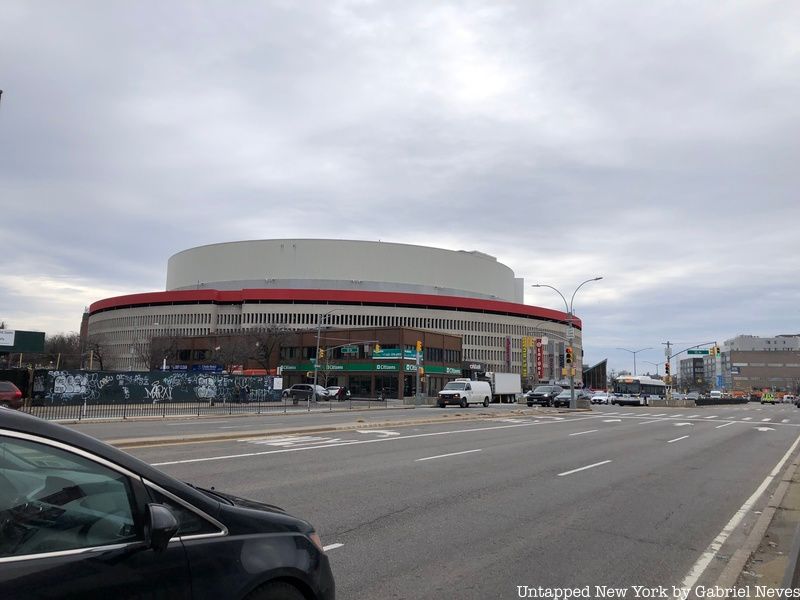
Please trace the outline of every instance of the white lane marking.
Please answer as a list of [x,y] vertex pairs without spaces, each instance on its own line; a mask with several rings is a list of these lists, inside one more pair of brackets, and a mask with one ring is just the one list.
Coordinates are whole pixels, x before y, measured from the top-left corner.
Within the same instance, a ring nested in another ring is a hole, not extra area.
[[800,443],[800,435],[767,477],[750,497],[745,502],[733,516],[718,535],[709,545],[694,565],[682,582],[682,587],[686,589],[692,588],[717,554],[727,539],[740,523],[780,471],[785,463]]
[[660,417],[665,416],[669,413],[658,413],[660,414],[655,414],[651,416],[657,417]]
[[717,415],[713,415],[705,417],[707,419],[713,419],[717,417]]
[[661,422],[660,418],[655,420],[647,421],[639,423],[640,424],[649,424],[659,422]]
[[729,422],[715,427],[716,428],[722,428],[727,426],[732,425],[735,423],[733,422]]
[[522,419],[514,418],[497,418],[496,419],[492,419],[490,420],[494,422],[513,423],[525,423],[530,421]]
[[763,427],[756,427],[755,429],[762,432],[769,431],[774,431],[774,428],[769,427],[765,427],[761,426]]
[[441,458],[454,456],[483,451],[480,449],[475,449],[466,451],[451,453],[417,459],[416,458],[415,462],[419,462]]
[[753,417],[745,417],[741,420],[747,421],[752,420]]
[[602,421],[605,423],[620,422],[623,420],[619,419],[606,419]]
[[344,543],[335,543],[323,547],[323,551],[327,551],[336,549],[342,547],[343,547]]
[[702,416],[698,414],[694,414],[696,415],[691,415],[684,418],[696,418]]
[[[152,463],[152,466],[162,466],[180,464],[184,464],[260,456],[301,451],[325,449],[332,447],[367,444],[445,435],[497,430],[531,426],[537,423],[522,423],[524,424],[502,425],[487,427],[425,433],[393,437],[384,437],[372,439],[347,441],[343,442],[302,447],[283,448],[278,450],[242,453],[231,455],[226,455]],[[567,423],[598,418],[593,416],[573,418],[567,421],[549,422],[547,423]]]
[[673,439],[674,440],[670,440],[666,443],[673,443],[689,437],[688,435],[677,438]]
[[259,439],[247,440],[239,440],[258,445],[266,445],[284,447],[325,443],[333,443],[342,441],[340,438],[336,438],[309,436],[277,436]]
[[569,434],[569,436],[574,436],[586,434],[595,432],[600,431],[596,429],[594,430],[590,430]]
[[401,434],[398,432],[387,430],[364,430],[358,429],[359,433],[366,434],[375,433],[386,437],[393,436],[398,436]]
[[607,460],[589,465],[558,474],[559,477],[564,476],[599,466],[612,462],[611,460]]
[[780,422],[785,423],[789,422],[789,419],[781,419],[783,420]]
[[689,422],[682,422],[678,423],[674,423],[674,426],[680,427],[683,426],[692,426],[693,424]]
[[771,421],[771,418],[766,418],[761,420],[763,422],[767,422]]

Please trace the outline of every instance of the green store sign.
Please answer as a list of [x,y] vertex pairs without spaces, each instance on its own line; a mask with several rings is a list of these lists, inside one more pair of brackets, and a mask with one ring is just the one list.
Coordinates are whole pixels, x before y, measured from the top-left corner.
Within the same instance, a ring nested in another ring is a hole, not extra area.
[[399,349],[382,349],[377,351],[373,351],[372,356],[373,359],[381,360],[386,359],[395,359],[416,360],[416,350],[406,349],[402,351]]
[[[398,372],[401,370],[400,363],[394,362],[360,362],[362,363],[331,364],[319,366],[318,372],[322,371],[351,372]],[[424,366],[425,374],[456,376],[461,376],[461,370],[457,368],[445,366]],[[314,362],[307,362],[298,364],[286,364],[280,366],[282,373],[293,372],[308,372],[314,370]],[[417,368],[416,364],[403,363],[403,372],[416,372]]]

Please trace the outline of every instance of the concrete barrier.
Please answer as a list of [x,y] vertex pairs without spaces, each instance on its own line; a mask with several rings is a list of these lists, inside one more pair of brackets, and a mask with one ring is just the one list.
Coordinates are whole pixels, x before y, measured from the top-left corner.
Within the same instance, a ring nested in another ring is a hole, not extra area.
[[649,400],[648,405],[652,407],[656,407],[660,408],[665,407],[678,407],[683,408],[696,407],[697,405],[694,400],[686,399],[672,399],[668,400],[664,399],[660,399],[656,400]]

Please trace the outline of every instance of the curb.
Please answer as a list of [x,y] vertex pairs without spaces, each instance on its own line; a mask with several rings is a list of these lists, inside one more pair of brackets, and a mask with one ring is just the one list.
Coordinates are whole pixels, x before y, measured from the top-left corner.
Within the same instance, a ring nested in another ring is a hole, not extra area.
[[[386,427],[391,427],[447,423],[452,422],[495,419],[503,416],[499,414],[480,414],[468,415],[456,414],[456,416],[440,415],[436,418],[424,417],[399,421],[386,421],[377,423],[355,422],[332,425],[306,426],[299,426],[276,429],[268,429],[256,431],[249,430],[245,431],[204,434],[191,434],[179,436],[169,436],[146,438],[125,438],[113,440],[105,440],[105,442],[118,448],[132,448],[153,446],[174,445],[207,442],[215,442],[263,437],[267,435],[285,435],[305,433],[320,433]],[[511,413],[515,416],[534,416],[541,413],[524,411]],[[585,409],[572,411],[568,410],[558,412],[590,412]]]
[[354,408],[350,409],[340,408],[329,410],[286,412],[274,410],[258,413],[248,412],[221,414],[210,413],[201,415],[193,414],[160,415],[146,416],[130,416],[122,418],[100,417],[96,418],[70,419],[53,419],[49,421],[62,425],[98,424],[107,423],[136,422],[146,422],[163,421],[177,419],[185,419],[200,420],[218,418],[245,418],[257,416],[269,416],[278,418],[298,414],[322,414],[371,411],[406,410],[420,408],[429,408],[429,405],[400,405],[396,406],[365,408]]
[[766,506],[756,521],[742,546],[736,550],[717,580],[716,585],[724,589],[733,588],[739,579],[748,561],[760,545],[777,511],[781,506],[794,477],[795,473],[800,465],[800,453],[796,453],[792,462],[783,472],[779,483],[775,491],[769,498]]

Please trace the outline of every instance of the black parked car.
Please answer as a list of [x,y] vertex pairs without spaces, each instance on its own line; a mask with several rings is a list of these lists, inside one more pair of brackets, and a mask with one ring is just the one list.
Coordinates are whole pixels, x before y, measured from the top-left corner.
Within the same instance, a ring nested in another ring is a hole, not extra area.
[[123,452],[83,434],[16,411],[0,410],[0,596],[4,600],[46,598],[73,599],[184,598],[270,600],[334,600],[335,587],[328,559],[312,526],[277,507],[182,483]]
[[537,387],[526,395],[527,406],[532,407],[534,403],[544,406],[550,406],[558,394],[564,391],[562,387],[555,385],[544,385]]

